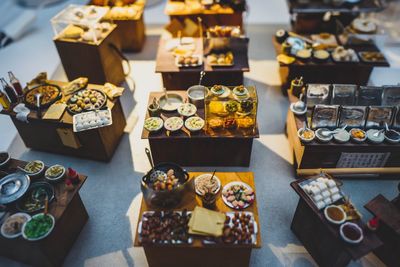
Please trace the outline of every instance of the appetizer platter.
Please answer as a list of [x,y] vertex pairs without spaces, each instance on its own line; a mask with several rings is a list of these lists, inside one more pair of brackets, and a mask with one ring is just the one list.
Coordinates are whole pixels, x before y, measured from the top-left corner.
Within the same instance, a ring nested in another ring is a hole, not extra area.
[[197,67],[202,65],[203,63],[203,59],[201,55],[192,55],[190,56],[176,56],[175,59],[175,65],[179,67],[179,68]]
[[84,89],[77,92],[70,97],[67,102],[67,110],[72,114],[77,114],[83,112],[92,111],[101,109],[105,107],[107,103],[107,97],[104,92],[94,89]]
[[207,56],[207,63],[212,67],[230,67],[234,66],[234,56],[232,52],[230,51],[226,53],[222,53],[218,54],[212,53]]
[[31,216],[25,213],[15,213],[7,218],[4,222],[1,227],[1,234],[6,238],[11,239],[16,238],[22,235],[22,230],[23,226],[27,221],[31,219]]
[[144,212],[138,226],[139,242],[145,245],[153,244],[156,245],[174,245],[193,244],[193,239],[189,235],[187,225],[191,216],[191,212],[184,210],[182,211],[148,211]]
[[73,131],[76,132],[80,132],[95,129],[112,125],[113,121],[112,120],[112,115],[110,109],[105,109],[107,110],[98,110],[81,113],[73,115]]
[[22,234],[23,238],[29,241],[36,241],[41,240],[47,237],[51,233],[54,228],[55,224],[55,219],[51,214],[47,214],[42,213],[35,215],[23,225],[22,232]]
[[256,221],[252,212],[225,212],[226,217],[223,229],[223,235],[219,237],[207,237],[203,240],[203,244],[208,245],[222,244],[233,245],[257,245],[257,238],[258,226]]
[[[40,104],[40,108],[47,108],[60,99],[62,95],[61,93],[61,89],[59,86],[52,84],[44,84],[37,86],[27,91],[24,96],[24,103],[30,108],[34,109],[38,108],[38,103]],[[39,96],[40,100],[38,102],[38,98]]]
[[232,182],[227,184],[223,187],[222,194],[222,198],[225,204],[230,207],[234,209],[244,209],[250,206],[254,201],[255,197],[253,189],[247,184],[242,182]]

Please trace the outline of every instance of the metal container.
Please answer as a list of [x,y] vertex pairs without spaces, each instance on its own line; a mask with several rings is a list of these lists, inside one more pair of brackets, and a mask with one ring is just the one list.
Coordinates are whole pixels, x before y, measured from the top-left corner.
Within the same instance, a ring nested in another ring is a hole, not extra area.
[[365,127],[368,128],[384,128],[386,123],[389,127],[391,125],[392,119],[394,112],[394,108],[392,107],[371,106],[369,109],[366,123]]
[[339,106],[327,105],[316,105],[314,108],[312,115],[312,129],[323,128],[335,129],[337,126],[338,117],[339,111]]
[[383,86],[382,105],[383,106],[400,106],[400,86]]
[[208,95],[209,91],[207,87],[200,85],[193,85],[195,86],[191,86],[187,91],[188,98],[190,103],[194,104],[197,108],[204,108],[205,104],[204,100],[207,95]]
[[355,98],[357,87],[356,85],[344,84],[333,84],[332,89],[332,95],[331,104],[336,105],[348,105],[350,106],[355,104]]
[[346,125],[350,128],[362,128],[364,127],[367,114],[367,107],[363,106],[343,106],[340,111],[339,126],[340,127],[344,127],[342,126]]
[[382,94],[383,90],[382,87],[366,86],[361,86],[359,90],[359,93],[357,99],[357,105],[362,106],[380,106],[382,102]]
[[[189,175],[186,170],[185,170],[178,165],[173,163],[160,163],[150,170],[146,175],[142,177],[141,184],[141,190],[143,194],[143,198],[147,204],[152,207],[161,208],[165,209],[168,208],[173,208],[177,206],[181,201],[186,191],[189,178]],[[151,183],[151,174],[157,171],[160,171],[166,173],[171,169],[174,170],[174,174],[178,180],[178,186],[171,190],[156,190],[152,188]]]
[[307,107],[311,108],[319,104],[328,105],[330,102],[330,85],[328,84],[308,84],[307,87],[307,100],[306,98]]

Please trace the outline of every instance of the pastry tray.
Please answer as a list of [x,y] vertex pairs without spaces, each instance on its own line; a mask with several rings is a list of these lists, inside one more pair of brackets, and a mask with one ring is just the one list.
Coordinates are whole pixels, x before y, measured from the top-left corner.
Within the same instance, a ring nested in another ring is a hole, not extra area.
[[193,68],[198,67],[203,65],[203,60],[202,56],[198,55],[193,55],[190,57],[194,57],[198,58],[198,63],[196,64],[179,64],[178,61],[180,57],[183,57],[181,56],[176,56],[175,59],[175,65],[180,68]]
[[[109,126],[113,124],[112,115],[110,109],[105,109],[107,110],[99,110],[91,111],[80,113],[73,115],[73,131],[76,132],[80,132],[104,127]],[[88,116],[93,115],[97,118],[100,118],[99,114],[101,113],[105,113],[106,116],[107,114],[109,118],[109,122],[107,123],[100,123],[96,125],[90,125],[90,124],[81,129],[77,129],[77,123],[79,119],[85,116]]]
[[[257,245],[257,240],[258,226],[256,221],[255,220],[253,212],[244,211],[240,212],[239,211],[237,212],[226,212],[225,214],[231,218],[229,225],[230,226],[232,227],[233,225],[232,219],[234,218],[235,213],[239,213],[240,217],[243,214],[252,216],[251,217],[250,222],[252,222],[254,226],[254,232],[251,236],[252,242],[250,243],[241,243],[239,244],[237,240],[233,243],[223,243],[221,244],[229,245]],[[203,239],[202,242],[205,245],[214,245],[219,244],[219,242],[212,240]],[[240,225],[240,229],[241,229],[241,225],[239,224]]]
[[[185,245],[189,244],[189,245],[193,243],[193,239],[188,233],[189,239],[188,237],[188,242],[184,242],[180,240],[171,240],[170,242],[166,241],[161,241],[157,242],[153,240],[153,242],[148,244],[151,245]],[[143,211],[142,217],[138,225],[137,231],[139,235],[138,240],[139,238],[139,242],[141,242],[142,238],[141,239],[142,227],[142,222],[143,220],[147,220],[145,217],[145,215],[152,215],[156,212],[154,211],[145,211],[144,213]],[[177,213],[181,215],[182,213],[182,211],[173,211],[173,213]],[[187,211],[187,215],[190,215],[190,217],[192,213],[191,211]],[[161,215],[164,216],[164,211],[161,211]]]

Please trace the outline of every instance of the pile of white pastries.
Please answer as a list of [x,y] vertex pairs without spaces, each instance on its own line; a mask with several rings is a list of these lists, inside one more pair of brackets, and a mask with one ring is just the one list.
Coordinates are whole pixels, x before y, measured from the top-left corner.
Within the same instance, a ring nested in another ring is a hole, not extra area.
[[76,131],[82,131],[90,129],[102,127],[110,125],[112,121],[111,118],[111,112],[108,110],[97,110],[99,111],[94,111],[82,113],[75,115],[74,116],[74,122]]
[[311,198],[314,202],[318,209],[321,209],[333,203],[342,198],[340,191],[336,183],[331,179],[320,177],[306,185],[302,186],[302,188]]

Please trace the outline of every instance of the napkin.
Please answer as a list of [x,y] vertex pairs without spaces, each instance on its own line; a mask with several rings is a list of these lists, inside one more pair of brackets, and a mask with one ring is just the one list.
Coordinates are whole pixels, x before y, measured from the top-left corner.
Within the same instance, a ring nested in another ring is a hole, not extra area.
[[24,105],[26,104],[21,103],[16,106],[15,106],[13,110],[16,114],[16,118],[21,121],[24,122],[28,123],[29,122],[27,118],[30,112],[30,110]]

